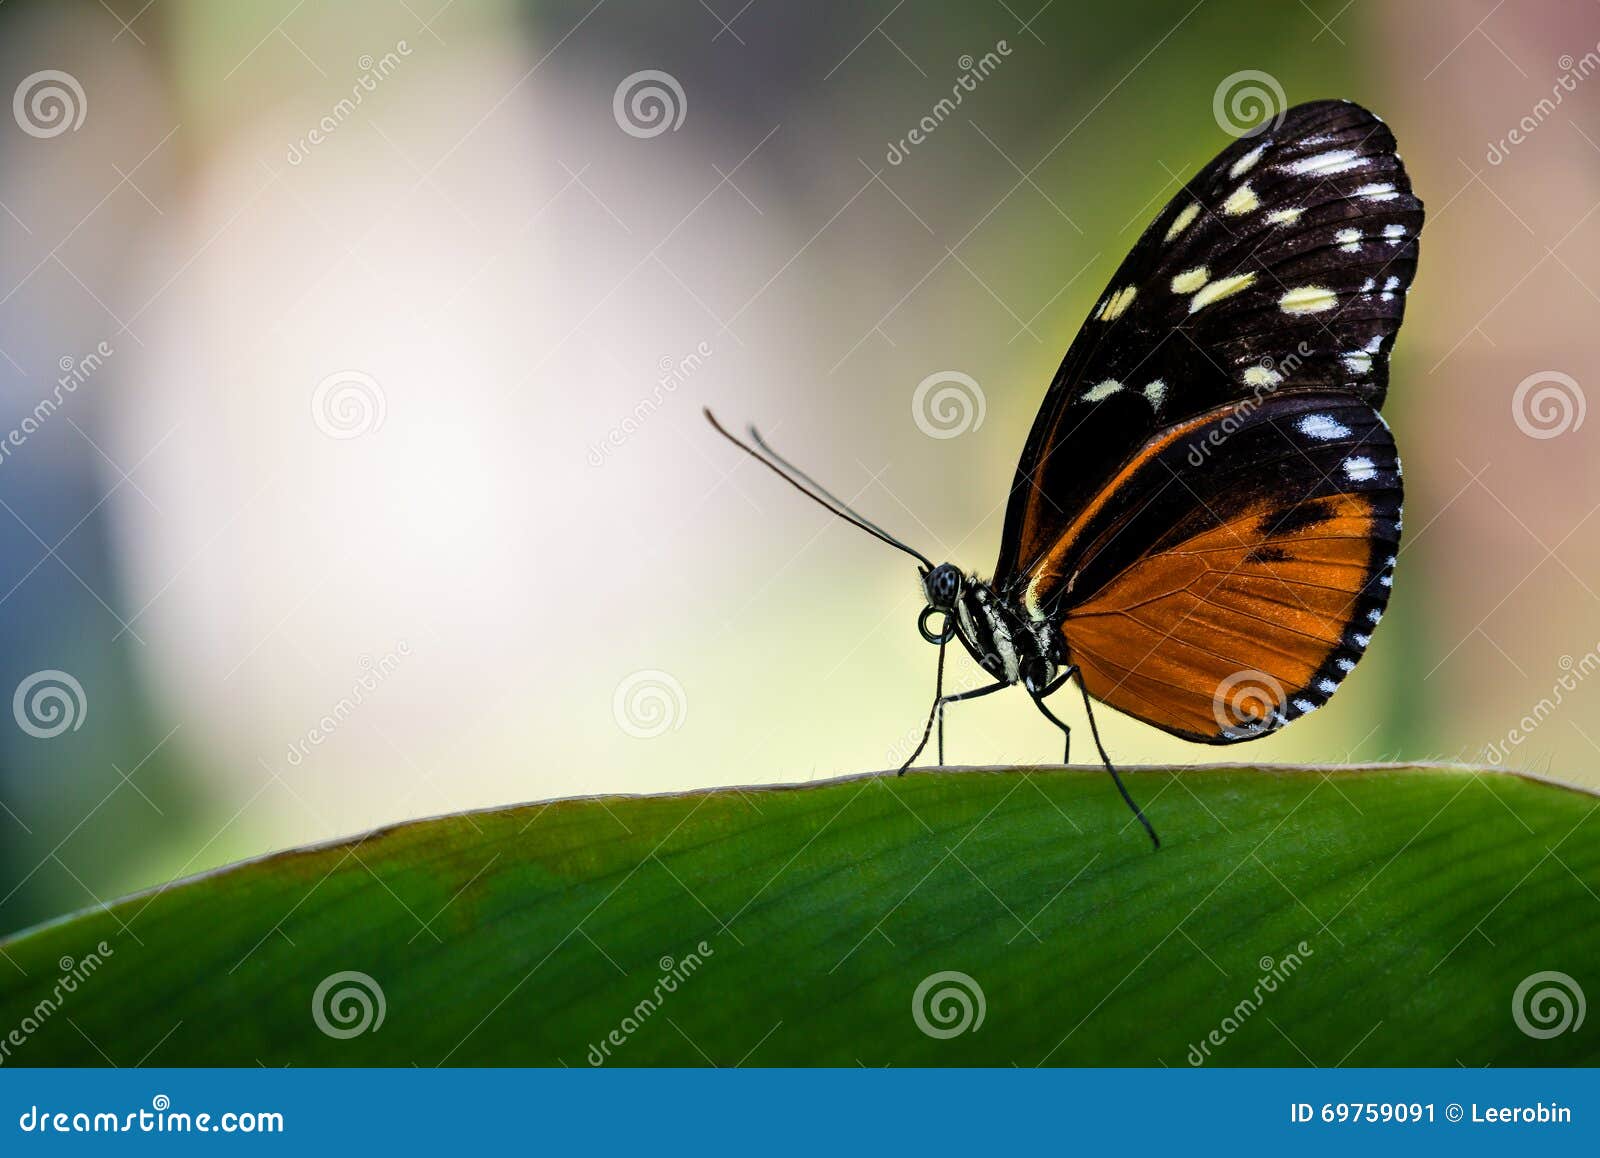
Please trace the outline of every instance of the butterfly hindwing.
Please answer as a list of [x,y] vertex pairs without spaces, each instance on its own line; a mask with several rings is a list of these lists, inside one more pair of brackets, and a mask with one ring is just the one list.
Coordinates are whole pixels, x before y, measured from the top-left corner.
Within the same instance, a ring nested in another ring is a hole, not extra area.
[[1305,392],[1277,397],[1246,413],[1227,406],[1167,430],[1146,446],[1073,524],[1072,551],[1046,554],[1023,593],[1023,603],[1059,622],[1070,660],[1080,665],[1089,693],[1120,710],[1187,739],[1218,744],[1254,738],[1322,705],[1360,658],[1387,602],[1400,533],[1400,464],[1388,429],[1372,407],[1348,395]]
[[1100,297],[1056,374],[1023,451],[1010,499],[996,585],[1019,584],[1136,450],[1160,432],[1220,406],[1309,391],[1340,391],[1378,408],[1387,388],[1387,362],[1415,268],[1422,212],[1386,126],[1353,103],[1328,101],[1296,106],[1266,133],[1234,142],[1190,181],[1154,219]]

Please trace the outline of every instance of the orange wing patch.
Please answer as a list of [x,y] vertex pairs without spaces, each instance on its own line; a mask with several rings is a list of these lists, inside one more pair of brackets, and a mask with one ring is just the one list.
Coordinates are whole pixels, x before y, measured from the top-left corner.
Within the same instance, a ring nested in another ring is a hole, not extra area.
[[1359,608],[1384,602],[1368,587],[1385,564],[1373,558],[1374,504],[1367,494],[1337,494],[1289,510],[1263,503],[1179,544],[1140,559],[1082,605],[1069,610],[1062,627],[1072,661],[1080,665],[1088,692],[1111,706],[1186,739],[1217,743],[1253,738],[1321,705],[1354,663],[1371,627],[1351,626]]

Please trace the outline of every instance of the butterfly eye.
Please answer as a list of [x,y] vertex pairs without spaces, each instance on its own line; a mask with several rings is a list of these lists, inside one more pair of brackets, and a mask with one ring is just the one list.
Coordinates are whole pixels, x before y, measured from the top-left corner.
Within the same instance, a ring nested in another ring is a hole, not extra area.
[[960,582],[959,572],[955,566],[947,563],[939,566],[929,575],[926,584],[927,594],[930,602],[935,608],[946,609],[952,608],[959,592]]

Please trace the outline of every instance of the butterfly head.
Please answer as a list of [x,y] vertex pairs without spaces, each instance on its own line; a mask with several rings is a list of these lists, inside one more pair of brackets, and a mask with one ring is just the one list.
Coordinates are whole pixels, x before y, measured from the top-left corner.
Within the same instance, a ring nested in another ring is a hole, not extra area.
[[948,613],[954,610],[962,585],[962,574],[957,567],[949,563],[944,563],[924,573],[923,584],[929,606],[938,611]]
[[[963,588],[963,574],[954,564],[945,563],[931,568],[921,568],[922,585],[927,603],[919,618],[919,631],[928,642],[939,644],[947,643],[955,635],[957,615],[956,610]],[[943,618],[937,631],[932,629],[930,622],[936,615]]]

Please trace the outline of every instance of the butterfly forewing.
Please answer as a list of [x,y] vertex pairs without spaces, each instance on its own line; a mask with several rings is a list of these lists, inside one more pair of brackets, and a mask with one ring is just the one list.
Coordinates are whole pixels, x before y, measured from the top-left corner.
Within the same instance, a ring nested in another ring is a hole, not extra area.
[[1003,586],[1022,577],[1122,465],[1158,432],[1221,405],[1298,391],[1335,389],[1381,406],[1387,385],[1387,362],[1415,267],[1422,214],[1386,126],[1369,112],[1348,102],[1318,102],[1293,108],[1267,133],[1234,142],[1189,182],[1152,221],[1095,305],[1053,380],[1022,454],[1010,499],[996,581]]
[[1388,383],[1387,362],[1415,267],[1422,214],[1386,126],[1366,110],[1343,101],[1292,108],[1269,132],[1233,143],[1189,182],[1152,222],[1099,299],[1056,375],[1023,452],[1010,502],[995,584],[1031,617],[1056,624],[1092,695],[1185,738],[1212,742],[1250,739],[1321,706],[1360,657],[1387,600],[1400,531],[1401,466],[1379,413]]

